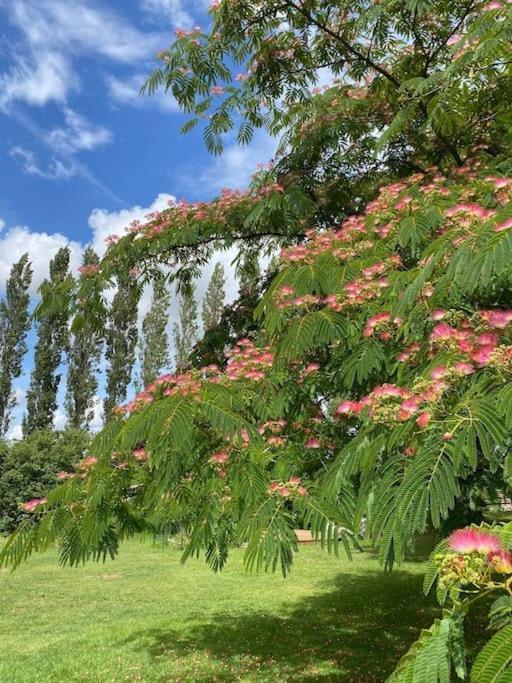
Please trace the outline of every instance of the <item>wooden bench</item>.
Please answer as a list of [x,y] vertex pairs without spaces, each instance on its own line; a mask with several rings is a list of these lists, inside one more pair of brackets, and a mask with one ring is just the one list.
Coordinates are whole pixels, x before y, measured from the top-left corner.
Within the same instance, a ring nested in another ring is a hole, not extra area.
[[299,543],[318,542],[312,535],[310,530],[304,529],[296,529],[295,534]]

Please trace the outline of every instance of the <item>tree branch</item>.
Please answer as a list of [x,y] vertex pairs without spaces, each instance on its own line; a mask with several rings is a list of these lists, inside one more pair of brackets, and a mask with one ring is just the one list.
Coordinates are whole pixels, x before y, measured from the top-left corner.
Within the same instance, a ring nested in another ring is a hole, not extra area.
[[401,84],[397,78],[384,67],[376,63],[369,57],[346,41],[343,37],[336,33],[316,19],[311,13],[304,8],[294,3],[293,0],[285,0],[285,4],[290,8],[294,10],[303,16],[311,23],[324,32],[342,44],[346,51],[359,60],[363,62],[368,66],[382,75],[396,87],[399,88]]

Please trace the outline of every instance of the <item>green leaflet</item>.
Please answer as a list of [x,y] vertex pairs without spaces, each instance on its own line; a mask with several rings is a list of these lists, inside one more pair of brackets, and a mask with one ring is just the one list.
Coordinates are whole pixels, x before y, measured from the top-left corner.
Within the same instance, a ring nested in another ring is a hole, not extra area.
[[478,654],[471,671],[471,683],[503,683],[510,680],[512,666],[512,624],[509,625],[497,632]]
[[279,345],[278,353],[284,361],[297,357],[309,351],[337,341],[342,337],[345,326],[343,318],[340,314],[325,308],[320,310],[307,313],[290,324]]
[[454,669],[457,677],[463,679],[465,674],[465,655],[463,647],[462,630],[462,616],[447,613],[441,620],[436,620],[428,630],[423,630],[420,636],[401,660],[392,675],[387,679],[387,683],[450,683],[452,669]]

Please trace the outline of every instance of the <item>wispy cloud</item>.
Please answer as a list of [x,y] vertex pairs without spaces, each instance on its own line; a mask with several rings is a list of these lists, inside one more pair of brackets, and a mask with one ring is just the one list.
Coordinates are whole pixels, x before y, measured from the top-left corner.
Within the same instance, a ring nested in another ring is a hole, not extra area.
[[[51,142],[50,132],[44,129],[28,115],[17,109],[10,112],[17,122],[32,134],[40,145],[49,148],[51,155],[50,161],[45,165],[41,165],[33,151],[21,146],[13,146],[9,152],[20,162],[25,173],[38,176],[47,180],[59,180],[74,177],[80,177],[118,204],[124,205],[125,201],[116,195],[108,186],[95,176],[85,164],[78,160],[75,150],[69,151],[61,148],[56,155]],[[60,175],[55,171],[58,167]]]
[[173,27],[190,26],[195,22],[199,21],[207,10],[212,1],[209,0],[140,0],[141,11],[145,12],[150,20],[161,21],[163,17],[168,20]]
[[16,101],[21,101],[33,106],[43,106],[52,101],[61,103],[65,101],[68,94],[71,90],[77,87],[77,82],[74,78],[70,62],[64,56],[52,51],[41,52],[37,60],[23,56],[16,56],[14,65],[6,72],[0,75],[0,109],[7,113],[11,104]]
[[112,10],[94,7],[85,2],[74,2],[71,8],[67,0],[14,0],[5,7],[9,23],[20,32],[21,41],[13,52],[13,66],[0,76],[0,105],[4,110],[14,101],[22,101],[31,105],[41,106],[53,101],[61,103],[65,101],[68,93],[79,87],[79,79],[74,68],[74,59],[82,55],[102,57],[126,64],[137,63],[153,54],[162,43],[163,37],[159,32],[141,32]]
[[9,6],[9,17],[11,22],[23,32],[28,43],[34,48],[55,49],[70,55],[85,53],[89,55],[93,53],[121,62],[132,63],[151,55],[161,43],[162,37],[160,33],[143,33],[133,26],[117,13],[108,8],[95,6],[83,0],[70,4],[68,0],[13,0]]
[[[50,159],[40,162],[33,151],[24,146],[14,145],[9,153],[20,162],[23,172],[48,180],[57,180],[82,177],[116,201],[124,203],[78,159],[79,153],[93,150],[110,142],[114,136],[107,128],[93,123],[69,106],[68,99],[73,92],[80,90],[81,84],[75,61],[84,56],[125,64],[139,63],[155,53],[165,40],[163,34],[157,31],[141,31],[116,12],[106,7],[94,5],[86,0],[71,3],[67,0],[11,0],[5,4],[0,1],[0,14],[5,13],[10,24],[18,32],[6,54],[11,63],[0,76],[0,112],[13,118],[31,132],[37,142],[50,150]],[[63,123],[45,131],[26,114],[27,106],[41,108],[53,102],[62,110]]]
[[76,176],[82,176],[89,179],[88,172],[84,173],[84,166],[74,159],[75,153],[84,150],[90,150],[108,143],[113,139],[112,133],[105,128],[92,124],[68,107],[64,107],[65,125],[46,131],[42,129],[35,124],[30,126],[31,131],[40,143],[52,150],[58,157],[53,155],[44,168],[33,151],[21,146],[15,145],[9,151],[10,156],[19,162],[25,173],[49,180],[67,179]]
[[36,176],[44,179],[51,180],[67,179],[80,174],[77,168],[72,164],[67,165],[58,159],[52,158],[49,162],[46,167],[42,167],[34,152],[21,146],[14,146],[9,151],[10,156],[18,161],[24,172],[28,175]]
[[63,110],[65,121],[65,126],[55,128],[49,131],[46,136],[47,144],[57,151],[63,154],[71,154],[83,150],[89,151],[109,143],[113,140],[113,134],[108,129],[91,123],[84,117],[67,106]]

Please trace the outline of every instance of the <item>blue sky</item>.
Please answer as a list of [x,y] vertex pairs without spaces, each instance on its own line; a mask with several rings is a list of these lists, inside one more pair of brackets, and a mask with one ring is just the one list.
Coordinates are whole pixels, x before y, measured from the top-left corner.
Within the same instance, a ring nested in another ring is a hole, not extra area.
[[178,111],[171,95],[158,94],[152,97],[140,97],[137,90],[156,64],[154,54],[172,41],[176,27],[208,24],[207,0],[31,0],[0,0],[0,178],[0,218],[5,224],[0,236],[5,241],[8,230],[23,225],[32,233],[59,234],[82,244],[94,239],[90,218],[95,209],[114,214],[134,206],[149,207],[161,192],[191,199],[211,198],[222,186],[245,185],[249,171],[272,155],[272,145],[262,134],[250,149],[240,149],[228,144],[226,156],[213,160],[204,149],[200,131],[182,137],[178,131],[186,117]]
[[[175,29],[182,26],[207,25],[209,0],[7,0],[0,0],[0,259],[0,295],[11,264],[28,250],[34,266],[33,295],[47,274],[49,257],[63,244],[72,246],[72,268],[78,268],[84,246],[91,243],[101,253],[106,235],[120,231],[135,218],[141,218],[150,208],[163,208],[171,196],[191,200],[212,198],[223,187],[243,187],[258,163],[270,160],[275,144],[260,133],[249,148],[239,148],[229,140],[222,158],[210,158],[204,147],[200,131],[184,136],[178,132],[186,117],[178,111],[171,95],[139,96],[139,88],[156,64],[155,53],[173,41]],[[27,382],[27,375],[20,383],[20,399]]]

